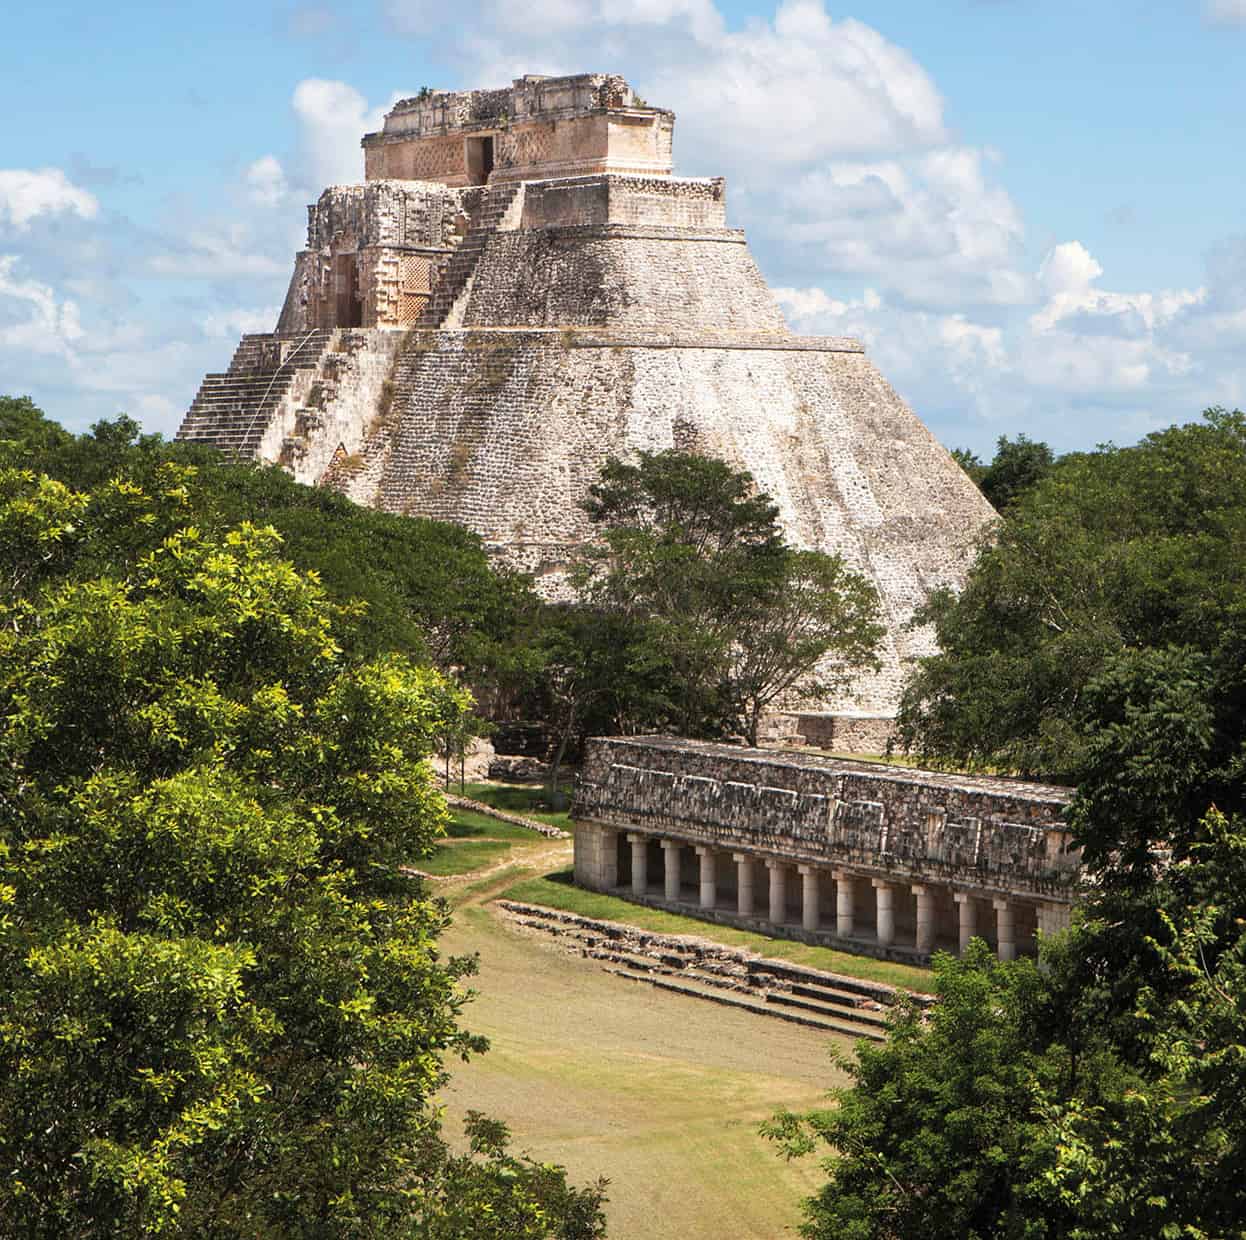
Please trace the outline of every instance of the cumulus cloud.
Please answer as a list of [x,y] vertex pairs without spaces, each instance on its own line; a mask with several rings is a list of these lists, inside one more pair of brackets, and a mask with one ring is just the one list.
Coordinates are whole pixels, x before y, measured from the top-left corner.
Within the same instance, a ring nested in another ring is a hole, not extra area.
[[1104,270],[1079,241],[1057,245],[1048,253],[1039,269],[1038,281],[1048,295],[1047,303],[1031,317],[1031,325],[1038,332],[1050,332],[1061,324],[1067,329],[1074,327],[1083,335],[1110,335],[1136,337],[1153,333],[1156,328],[1169,322],[1183,309],[1200,304],[1206,297],[1206,289],[1131,293],[1118,293],[1097,288],[1095,283]]
[[252,203],[265,207],[276,207],[283,204],[288,194],[288,187],[284,169],[275,156],[268,154],[252,162],[245,170],[243,180]]
[[[913,158],[867,163],[835,163],[809,172],[779,192],[781,227],[772,230],[776,243],[801,246],[816,268],[829,272],[865,276],[880,281],[914,303],[935,306],[972,303],[1016,304],[1029,296],[1029,279],[1015,267],[1024,232],[1021,213],[1006,192],[989,184],[983,169],[984,153],[964,147],[942,147]],[[761,233],[771,232],[764,219],[758,221]]]
[[25,231],[36,217],[47,214],[73,213],[84,219],[92,219],[98,214],[98,200],[89,192],[73,184],[61,169],[50,167],[36,170],[16,169],[0,169],[0,221],[7,220],[17,231]]
[[147,270],[154,275],[181,278],[209,278],[219,280],[234,277],[269,277],[285,274],[288,264],[263,251],[250,248],[251,231],[244,222],[220,227],[197,227],[169,242],[165,249],[150,256],[147,262]]
[[787,0],[778,7],[773,23],[758,22],[738,31],[717,30],[696,38],[672,63],[663,63],[661,55],[643,73],[653,80],[652,96],[677,110],[690,141],[680,142],[685,153],[691,144],[723,167],[747,171],[740,166],[758,160],[768,169],[786,168],[828,158],[919,148],[946,141],[942,98],[932,80],[908,53],[865,24],[852,19],[832,20],[820,0]]
[[[1209,257],[1207,282],[1198,288],[1120,292],[1104,287],[1105,268],[1080,241],[1066,241],[1048,251],[1029,282],[1030,298],[1019,306],[999,306],[983,317],[921,309],[869,286],[859,297],[833,296],[818,286],[775,290],[794,330],[815,334],[845,334],[862,338],[873,361],[945,440],[987,450],[995,435],[1023,430],[1062,448],[1110,438],[1125,442],[1172,422],[1193,417],[1208,404],[1241,405],[1246,401],[1246,242],[1246,238],[1217,247]],[[943,419],[954,429],[942,433]]]
[[259,309],[225,309],[211,311],[202,318],[201,324],[204,334],[210,338],[235,340],[245,334],[272,331],[280,312],[280,307],[272,306]]
[[0,255],[0,349],[11,349],[44,356],[69,357],[71,347],[84,336],[78,306],[74,301],[58,298],[51,286],[18,275],[19,258],[15,255]]
[[301,172],[303,184],[315,194],[328,185],[357,182],[363,180],[363,158],[360,141],[364,133],[380,129],[385,113],[402,94],[396,91],[383,105],[371,106],[360,92],[345,82],[327,79],[311,78],[299,82],[294,91],[292,103],[300,133]]

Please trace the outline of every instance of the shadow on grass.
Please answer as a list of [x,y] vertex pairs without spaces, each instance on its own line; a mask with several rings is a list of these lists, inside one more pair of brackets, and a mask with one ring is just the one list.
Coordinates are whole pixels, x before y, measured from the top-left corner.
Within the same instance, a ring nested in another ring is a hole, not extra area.
[[[522,785],[479,783],[468,783],[465,788],[465,795],[502,811],[528,816],[547,823],[567,829],[571,826],[566,810],[556,811],[549,808],[545,785]],[[560,788],[569,798],[571,791],[571,785],[564,785]]]
[[530,829],[467,810],[453,809],[446,827],[446,837],[453,839],[500,839],[530,842],[538,842],[543,838]]

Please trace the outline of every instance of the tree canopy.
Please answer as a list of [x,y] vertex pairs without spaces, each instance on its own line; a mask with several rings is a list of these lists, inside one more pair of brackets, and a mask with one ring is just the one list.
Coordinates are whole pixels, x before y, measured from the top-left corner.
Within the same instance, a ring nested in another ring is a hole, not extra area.
[[758,491],[750,475],[709,457],[669,451],[641,454],[635,464],[608,459],[585,504],[600,540],[585,550],[574,579],[592,622],[577,621],[588,652],[600,636],[615,653],[589,662],[610,675],[611,689],[603,691],[588,665],[579,681],[595,703],[611,702],[622,725],[663,726],[688,737],[742,733],[755,744],[762,714],[780,701],[799,702],[825,696],[848,683],[855,672],[871,664],[882,633],[873,587],[839,558],[787,546],[770,496]]
[[445,812],[425,760],[435,736],[469,709],[469,696],[439,673],[391,652],[368,658],[342,650],[336,636],[353,611],[332,601],[320,581],[281,558],[277,533],[248,523],[217,534],[196,527],[192,474],[159,460],[142,487],[125,475],[83,492],[27,470],[0,472],[0,1232],[31,1237],[266,1237],[479,1236],[471,1202],[488,1201],[514,1236],[581,1238],[601,1235],[601,1188],[571,1189],[560,1171],[508,1155],[504,1130],[479,1120],[467,1156],[445,1150],[433,1101],[448,1057],[485,1049],[458,1024],[471,960],[442,960],[436,941],[447,914],[401,866],[429,852]]
[[811,1238],[988,1237],[1205,1240],[1246,1236],[1246,1111],[1246,712],[1242,708],[1242,528],[1246,474],[1246,418],[1212,410],[1202,422],[1153,434],[1136,446],[1067,457],[1008,510],[959,601],[944,596],[932,608],[945,649],[919,669],[904,707],[908,735],[942,758],[1061,775],[1078,785],[1068,818],[1086,873],[1072,930],[1040,943],[1040,960],[1000,964],[977,942],[961,960],[935,959],[939,1002],[927,1019],[902,1006],[884,1046],[861,1049],[836,1112],[778,1117],[769,1130],[793,1152],[830,1146],[827,1185],[807,1206],[804,1233]]
[[1057,459],[1047,443],[1030,440],[1023,432],[1014,441],[1003,435],[997,440],[996,453],[991,462],[985,463],[974,453],[964,449],[954,449],[952,455],[980,489],[992,505],[1002,512],[1050,473]]
[[1202,421],[1149,435],[1140,444],[1065,457],[989,530],[962,595],[936,594],[925,614],[934,623],[941,652],[922,662],[906,690],[899,718],[907,747],[931,759],[966,766],[982,765],[1077,782],[1093,757],[1085,750],[1104,696],[1091,683],[1128,674],[1124,666],[1153,650],[1186,651],[1185,658],[1204,661],[1199,675],[1212,680],[1213,745],[1228,762],[1240,713],[1246,561],[1239,552],[1246,525],[1246,416],[1212,409]]
[[91,488],[122,474],[143,488],[167,462],[196,468],[196,485],[188,494],[196,526],[210,533],[232,529],[245,520],[275,528],[283,538],[283,555],[304,571],[315,571],[333,600],[363,602],[367,609],[340,617],[337,637],[346,649],[368,656],[389,650],[454,671],[487,699],[506,694],[532,676],[537,663],[529,641],[532,613],[539,605],[527,578],[492,565],[479,538],[458,525],[366,509],[327,489],[300,485],[275,466],[227,462],[212,448],[145,435],[128,416],[98,423],[88,433],[73,437],[25,399],[0,398],[0,462],[41,472],[74,487]]

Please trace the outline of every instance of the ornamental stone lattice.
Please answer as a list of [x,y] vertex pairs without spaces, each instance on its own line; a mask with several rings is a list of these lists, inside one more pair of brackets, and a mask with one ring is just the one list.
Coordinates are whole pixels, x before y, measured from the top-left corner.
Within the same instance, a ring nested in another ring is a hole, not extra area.
[[991,942],[1002,959],[1034,952],[1037,933],[1064,929],[1077,891],[1079,863],[1062,816],[1072,790],[1017,780],[947,774],[818,756],[656,737],[590,740],[575,797],[575,880],[582,886],[706,919],[896,959],[925,959],[936,947],[961,951],[975,934]]
[[748,470],[779,507],[784,534],[792,544],[839,554],[878,588],[887,627],[880,672],[861,676],[848,694],[800,717],[799,731],[813,744],[878,749],[895,711],[906,661],[934,650],[932,634],[907,623],[934,588],[962,586],[977,535],[994,514],[979,492],[851,339],[794,337],[739,231],[726,226],[724,181],[672,176],[673,113],[646,105],[619,76],[592,74],[558,78],[524,77],[502,90],[423,93],[394,105],[379,132],[364,136],[364,183],[329,187],[309,209],[307,246],[299,255],[275,333],[244,337],[228,371],[206,377],[178,437],[214,443],[233,454],[279,462],[302,482],[334,487],[364,505],[464,524],[505,562],[531,572],[548,596],[564,594],[567,557],[592,534],[580,504],[605,457],[673,447],[701,452]]

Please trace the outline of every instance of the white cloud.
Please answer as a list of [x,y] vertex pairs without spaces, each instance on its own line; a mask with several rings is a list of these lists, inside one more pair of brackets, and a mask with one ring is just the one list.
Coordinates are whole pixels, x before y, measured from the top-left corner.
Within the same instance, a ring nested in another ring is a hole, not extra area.
[[203,332],[208,338],[235,340],[245,334],[269,332],[273,330],[280,312],[280,307],[266,307],[259,309],[246,309],[216,310],[205,315],[201,322]]
[[1030,297],[1030,281],[1016,266],[1024,231],[1020,212],[1007,193],[988,184],[982,169],[983,152],[963,147],[943,147],[920,155],[870,163],[835,162],[807,173],[778,192],[778,210],[769,222],[761,211],[751,210],[758,236],[770,236],[776,245],[797,246],[815,270],[866,277],[877,281],[917,305],[938,308],[976,304],[1016,304]]
[[1047,303],[1030,318],[1031,325],[1036,332],[1050,332],[1062,323],[1067,328],[1075,324],[1083,335],[1145,336],[1171,320],[1183,309],[1200,304],[1207,297],[1204,289],[1123,294],[1099,289],[1094,283],[1103,273],[1102,267],[1080,242],[1072,241],[1054,247],[1045,258],[1038,272],[1038,281],[1050,297]]
[[61,169],[49,167],[37,170],[13,169],[0,169],[0,220],[6,218],[19,231],[25,231],[36,217],[46,214],[72,213],[89,220],[97,216],[99,203],[91,193],[73,184]]
[[683,135],[679,150],[696,149],[698,163],[713,162],[746,175],[755,164],[763,177],[773,170],[830,158],[924,147],[946,141],[942,99],[932,80],[910,55],[870,27],[852,19],[833,21],[820,0],[787,0],[778,7],[773,24],[758,21],[736,32],[719,29],[707,36],[694,34],[692,46],[675,45],[676,57],[668,60],[660,46],[652,47],[653,61],[643,72],[654,81],[648,96],[680,112]]
[[1203,11],[1205,20],[1212,25],[1229,26],[1246,25],[1246,0],[1206,0]]
[[288,187],[284,169],[275,156],[270,154],[261,157],[250,164],[244,172],[244,181],[251,201],[257,205],[270,208],[282,205],[288,194]]
[[286,273],[288,264],[262,252],[250,248],[251,232],[243,221],[220,228],[196,227],[160,253],[152,255],[147,262],[148,271],[156,275],[183,278],[224,279],[234,277],[269,277]]
[[313,78],[300,81],[294,91],[292,102],[300,132],[302,174],[306,185],[314,194],[329,185],[363,181],[363,157],[360,142],[364,133],[380,129],[385,113],[402,94],[396,91],[385,104],[372,107],[358,90],[343,81]]
[[58,299],[52,287],[35,280],[17,278],[16,271],[20,259],[14,255],[0,255],[0,348],[38,355],[68,357],[72,346],[84,336],[78,306],[73,300]]

